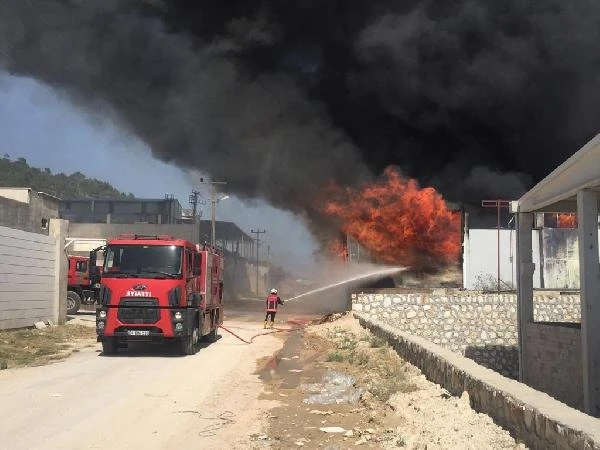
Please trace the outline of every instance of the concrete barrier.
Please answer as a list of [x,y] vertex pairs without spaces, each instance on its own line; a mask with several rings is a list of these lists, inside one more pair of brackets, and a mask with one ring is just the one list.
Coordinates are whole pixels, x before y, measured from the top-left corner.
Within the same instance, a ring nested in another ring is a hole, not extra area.
[[472,360],[420,337],[411,335],[379,321],[371,319],[361,313],[354,313],[361,325],[388,342],[402,358],[419,368],[429,380],[440,385],[449,391],[452,395],[458,396],[467,391],[472,408],[489,416],[499,425],[511,432],[515,438],[519,439],[533,449],[571,449],[600,450],[600,420],[585,414],[558,401],[548,395],[477,364]]

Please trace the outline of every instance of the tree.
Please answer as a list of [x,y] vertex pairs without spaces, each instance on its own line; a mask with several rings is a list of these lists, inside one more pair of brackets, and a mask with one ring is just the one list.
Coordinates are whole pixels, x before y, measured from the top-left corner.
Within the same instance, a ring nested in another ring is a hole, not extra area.
[[67,177],[64,173],[52,174],[49,168],[41,169],[29,166],[24,158],[19,158],[13,162],[5,154],[5,159],[0,159],[0,186],[7,187],[29,187],[35,190],[46,192],[59,198],[80,199],[92,199],[97,198],[110,199],[131,198],[133,194],[127,194],[120,192],[108,183],[95,179],[87,178],[84,174],[77,172]]

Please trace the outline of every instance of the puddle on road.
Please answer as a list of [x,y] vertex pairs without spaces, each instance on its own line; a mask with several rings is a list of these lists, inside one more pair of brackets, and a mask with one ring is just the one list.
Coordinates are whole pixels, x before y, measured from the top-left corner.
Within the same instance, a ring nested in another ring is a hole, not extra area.
[[287,338],[282,349],[274,355],[259,362],[259,367],[263,367],[258,372],[259,378],[266,383],[275,383],[279,389],[295,389],[300,386],[302,378],[319,376],[321,371],[313,369],[306,371],[305,366],[319,356],[317,355],[307,358],[299,358],[304,348],[304,331],[298,330],[288,334]]
[[355,386],[355,378],[350,375],[336,371],[327,371],[320,383],[301,384],[300,388],[309,395],[304,399],[304,403],[319,405],[344,404],[356,404],[360,401],[361,396],[366,390]]

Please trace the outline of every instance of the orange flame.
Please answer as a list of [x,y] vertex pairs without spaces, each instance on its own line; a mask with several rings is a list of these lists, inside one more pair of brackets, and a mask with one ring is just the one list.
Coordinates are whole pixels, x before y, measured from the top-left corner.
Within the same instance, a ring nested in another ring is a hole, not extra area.
[[565,213],[563,214],[557,214],[557,224],[558,228],[577,228],[578,224],[577,219],[577,214]]
[[328,248],[329,253],[342,262],[347,262],[348,258],[348,249],[346,245],[340,240],[336,239],[329,243]]
[[324,212],[328,215],[339,220],[341,231],[357,240],[361,245],[371,251],[372,255],[383,262],[414,267],[434,267],[457,263],[461,249],[460,229],[461,217],[459,213],[449,210],[441,195],[432,188],[420,188],[415,180],[403,178],[394,168],[386,168],[385,179],[367,186],[361,190],[347,189],[331,186],[329,193],[335,199],[325,203]]

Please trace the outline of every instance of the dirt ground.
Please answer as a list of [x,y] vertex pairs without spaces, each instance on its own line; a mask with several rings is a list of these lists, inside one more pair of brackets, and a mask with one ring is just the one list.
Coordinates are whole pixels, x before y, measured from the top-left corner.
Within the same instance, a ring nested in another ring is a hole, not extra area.
[[[426,380],[417,368],[403,361],[384,343],[362,328],[356,319],[348,314],[335,321],[309,327],[288,337],[283,348],[272,357],[260,361],[258,373],[265,384],[265,392],[261,398],[272,401],[279,401],[280,405],[269,412],[269,426],[264,434],[253,436],[254,447],[278,449],[305,448],[345,449],[360,446],[365,448],[448,449],[509,449],[526,448],[514,440],[507,431],[494,424],[490,417],[476,412],[470,408],[466,392],[462,398],[451,397],[444,389]],[[329,376],[329,384],[323,382]]]
[[51,326],[41,329],[30,328],[4,331],[0,331],[0,370],[18,367],[43,365],[65,359],[74,353],[80,352],[84,348],[95,347],[96,339],[95,327],[80,323],[70,324],[59,326]]
[[[42,367],[15,367],[0,371],[0,402],[14,413],[5,418],[0,433],[0,449],[79,448],[119,448],[280,449],[303,448],[344,449],[359,446],[364,448],[451,449],[522,449],[507,432],[494,424],[489,417],[472,411],[467,398],[455,398],[425,379],[416,368],[400,359],[385,343],[364,330],[352,316],[347,314],[325,323],[303,327],[308,319],[297,320],[297,316],[279,317],[275,334],[262,329],[262,316],[232,311],[226,318],[226,326],[233,332],[247,339],[256,336],[252,344],[247,345],[224,330],[218,342],[202,347],[196,356],[180,357],[167,347],[135,346],[115,357],[102,357],[99,345],[86,339],[93,326],[92,316],[82,315],[60,330],[65,336],[49,339],[48,334],[30,330],[37,346],[22,350],[27,354],[51,341],[69,357],[60,362]],[[89,380],[102,381],[89,390]],[[164,426],[166,416],[170,425]]]
[[[175,448],[214,449],[248,449],[253,438],[268,426],[267,411],[280,403],[258,400],[265,387],[255,372],[258,361],[282,348],[282,339],[273,335],[260,336],[253,345],[245,344],[224,331],[216,343],[202,345],[196,356],[180,356],[176,348],[140,344],[110,357],[102,356],[99,344],[84,348],[62,361],[43,366],[10,368],[0,371],[0,408],[12,412],[4,418],[0,430],[0,450],[51,449],[171,449]],[[226,325],[243,337],[264,333],[261,322],[228,320]]]

